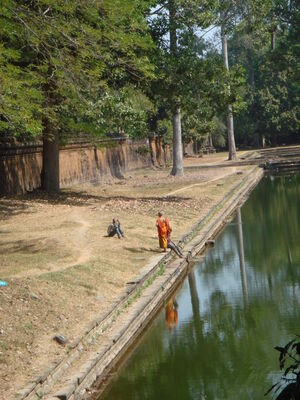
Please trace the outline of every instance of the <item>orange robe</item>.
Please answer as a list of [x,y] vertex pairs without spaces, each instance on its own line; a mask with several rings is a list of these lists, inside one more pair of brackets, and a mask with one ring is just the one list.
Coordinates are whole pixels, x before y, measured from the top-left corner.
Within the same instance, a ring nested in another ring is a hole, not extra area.
[[170,227],[169,223],[168,218],[165,218],[161,217],[157,219],[157,221],[156,225],[158,230],[159,242],[160,248],[164,249],[165,251],[167,248],[167,236],[169,232],[170,234]]
[[165,309],[165,315],[166,325],[167,325],[169,329],[171,329],[177,326],[178,322],[178,312],[174,305],[174,303],[172,299],[168,302],[168,303]]

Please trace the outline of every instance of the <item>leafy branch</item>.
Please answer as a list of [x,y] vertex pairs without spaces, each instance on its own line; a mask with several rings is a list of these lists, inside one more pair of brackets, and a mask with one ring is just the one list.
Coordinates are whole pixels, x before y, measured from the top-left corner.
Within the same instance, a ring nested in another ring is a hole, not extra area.
[[265,394],[265,396],[273,392],[273,398],[276,400],[300,400],[300,341],[297,341],[297,339],[293,339],[284,346],[285,347],[276,346],[275,349],[280,352],[279,361],[280,369],[283,373],[279,381],[272,385],[269,389]]

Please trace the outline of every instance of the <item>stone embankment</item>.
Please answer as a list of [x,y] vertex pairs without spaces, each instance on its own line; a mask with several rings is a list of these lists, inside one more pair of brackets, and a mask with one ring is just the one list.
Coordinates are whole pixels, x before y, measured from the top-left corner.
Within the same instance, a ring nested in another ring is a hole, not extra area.
[[[270,170],[274,172],[278,172],[282,171],[285,172],[300,171],[300,146],[292,146],[290,147],[280,147],[276,148],[260,149],[245,153],[245,155],[240,156],[238,160],[230,161],[224,165],[225,164],[220,163],[208,164],[202,164],[200,168],[212,168],[227,167],[253,165],[258,165],[262,167],[267,170]],[[199,168],[199,166],[193,166],[192,168]]]
[[51,400],[57,399],[66,400],[85,399],[94,396],[94,391],[108,375],[111,370],[137,338],[182,279],[187,272],[190,264],[191,258],[204,250],[208,241],[213,239],[232,215],[236,208],[244,202],[251,191],[263,176],[263,170],[255,166],[249,170],[237,184],[227,192],[220,202],[216,205],[181,238],[185,259],[174,258],[170,252],[166,255],[159,254],[142,270],[140,275],[133,281],[129,282],[127,291],[112,307],[106,315],[94,320],[86,330],[85,335],[69,346],[67,354],[57,363],[49,366],[48,370],[36,379],[17,396],[21,400],[36,400],[37,398]]
[[286,147],[270,149],[263,150],[259,151],[255,158],[264,168],[266,170],[277,173],[285,173],[292,172],[300,170],[300,147],[292,146],[294,147]]

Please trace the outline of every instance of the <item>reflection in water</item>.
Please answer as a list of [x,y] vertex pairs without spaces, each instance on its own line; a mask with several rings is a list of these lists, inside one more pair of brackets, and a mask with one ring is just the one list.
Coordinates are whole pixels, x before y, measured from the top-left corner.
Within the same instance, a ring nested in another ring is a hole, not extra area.
[[259,400],[272,384],[278,368],[278,358],[273,346],[284,344],[300,330],[300,245],[300,174],[292,177],[265,178],[252,194],[242,209],[243,225],[239,210],[233,225],[229,224],[217,239],[215,248],[207,250],[204,258],[191,272],[176,295],[177,309],[174,297],[155,320],[138,347],[122,367],[111,389],[103,399],[112,400]]
[[243,231],[242,224],[241,211],[240,206],[237,210],[237,217],[238,237],[238,241],[239,255],[240,265],[241,277],[244,302],[246,306],[248,302],[247,283],[247,279],[245,267],[244,247],[243,240]]
[[165,318],[166,324],[170,330],[177,326],[178,322],[178,304],[176,301],[175,297],[174,297],[170,299],[166,307],[165,308]]
[[201,329],[199,329],[201,323],[200,312],[200,308],[199,297],[198,295],[196,282],[194,269],[192,269],[189,273],[188,278],[190,295],[194,321],[197,328],[197,332],[201,331]]

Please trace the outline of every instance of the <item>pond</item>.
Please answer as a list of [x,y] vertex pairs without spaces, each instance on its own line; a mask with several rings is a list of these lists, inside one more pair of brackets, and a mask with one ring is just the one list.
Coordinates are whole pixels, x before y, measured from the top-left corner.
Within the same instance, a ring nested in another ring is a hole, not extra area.
[[100,400],[214,400],[223,399],[256,400],[264,398],[264,394],[278,374],[278,354],[272,347],[286,343],[300,332],[300,173],[289,176],[265,177],[252,193],[249,199],[217,238],[215,247],[207,251],[203,259],[194,266],[180,288],[161,311],[143,336],[139,344],[123,364]]

